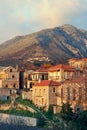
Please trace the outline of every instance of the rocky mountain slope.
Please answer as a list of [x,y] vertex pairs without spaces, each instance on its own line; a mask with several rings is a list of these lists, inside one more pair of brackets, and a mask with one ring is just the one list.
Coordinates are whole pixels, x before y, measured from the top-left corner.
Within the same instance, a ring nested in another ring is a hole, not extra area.
[[20,64],[23,62],[25,62],[32,63],[37,61],[44,62],[42,61],[48,62],[59,63],[63,63],[69,59],[69,58],[76,57],[80,58],[85,57],[87,57],[87,31],[79,29],[71,25],[65,24],[65,25],[58,27],[57,27],[50,29],[43,30],[29,35],[22,36],[18,36],[12,39],[7,41],[4,43],[0,45],[0,65],[15,64],[13,65]]

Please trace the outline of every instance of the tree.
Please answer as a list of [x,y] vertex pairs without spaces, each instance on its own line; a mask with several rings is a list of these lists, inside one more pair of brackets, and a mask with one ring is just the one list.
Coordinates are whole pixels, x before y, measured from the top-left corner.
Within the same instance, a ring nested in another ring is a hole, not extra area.
[[67,121],[69,122],[70,121],[73,119],[73,114],[71,106],[69,103],[63,103],[62,108],[60,112],[62,118]]
[[83,111],[79,113],[78,114],[76,120],[74,121],[76,125],[77,130],[87,130],[87,111]]

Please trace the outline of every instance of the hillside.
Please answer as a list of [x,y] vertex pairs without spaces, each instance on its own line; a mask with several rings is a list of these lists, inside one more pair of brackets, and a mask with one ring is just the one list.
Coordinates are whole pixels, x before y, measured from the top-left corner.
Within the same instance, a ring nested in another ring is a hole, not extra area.
[[13,65],[20,64],[23,62],[31,63],[39,61],[41,62],[45,61],[46,62],[60,63],[64,63],[66,61],[70,58],[75,57],[81,58],[82,57],[87,57],[87,31],[79,29],[71,25],[65,24],[65,25],[58,27],[57,27],[50,29],[43,30],[29,35],[22,36],[18,36],[12,39],[7,41],[4,43],[0,45],[0,65],[9,65],[7,64]]

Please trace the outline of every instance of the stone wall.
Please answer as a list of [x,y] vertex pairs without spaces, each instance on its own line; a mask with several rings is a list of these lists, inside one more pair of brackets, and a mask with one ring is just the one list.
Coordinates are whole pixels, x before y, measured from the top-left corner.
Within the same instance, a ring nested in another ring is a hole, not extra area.
[[39,125],[39,120],[35,118],[29,117],[17,116],[6,114],[0,113],[0,123],[4,123],[18,125],[22,125],[31,126],[35,126]]

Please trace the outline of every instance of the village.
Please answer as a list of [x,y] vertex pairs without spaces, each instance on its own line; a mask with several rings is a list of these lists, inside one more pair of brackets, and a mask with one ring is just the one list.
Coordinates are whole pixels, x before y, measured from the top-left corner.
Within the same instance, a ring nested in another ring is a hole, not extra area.
[[13,101],[20,95],[24,101],[25,99],[30,100],[37,106],[43,108],[45,108],[45,110],[48,110],[50,105],[54,106],[53,107],[53,111],[54,113],[58,113],[61,109],[63,103],[67,103],[68,102],[70,103],[72,107],[74,112],[77,112],[83,110],[87,110],[87,58],[77,59],[77,58],[69,59],[69,60],[67,65],[63,64],[59,64],[55,66],[53,66],[49,68],[40,68],[36,70],[20,70],[18,66],[15,68],[11,66],[5,67],[0,66],[0,101],[9,100],[9,99]]

